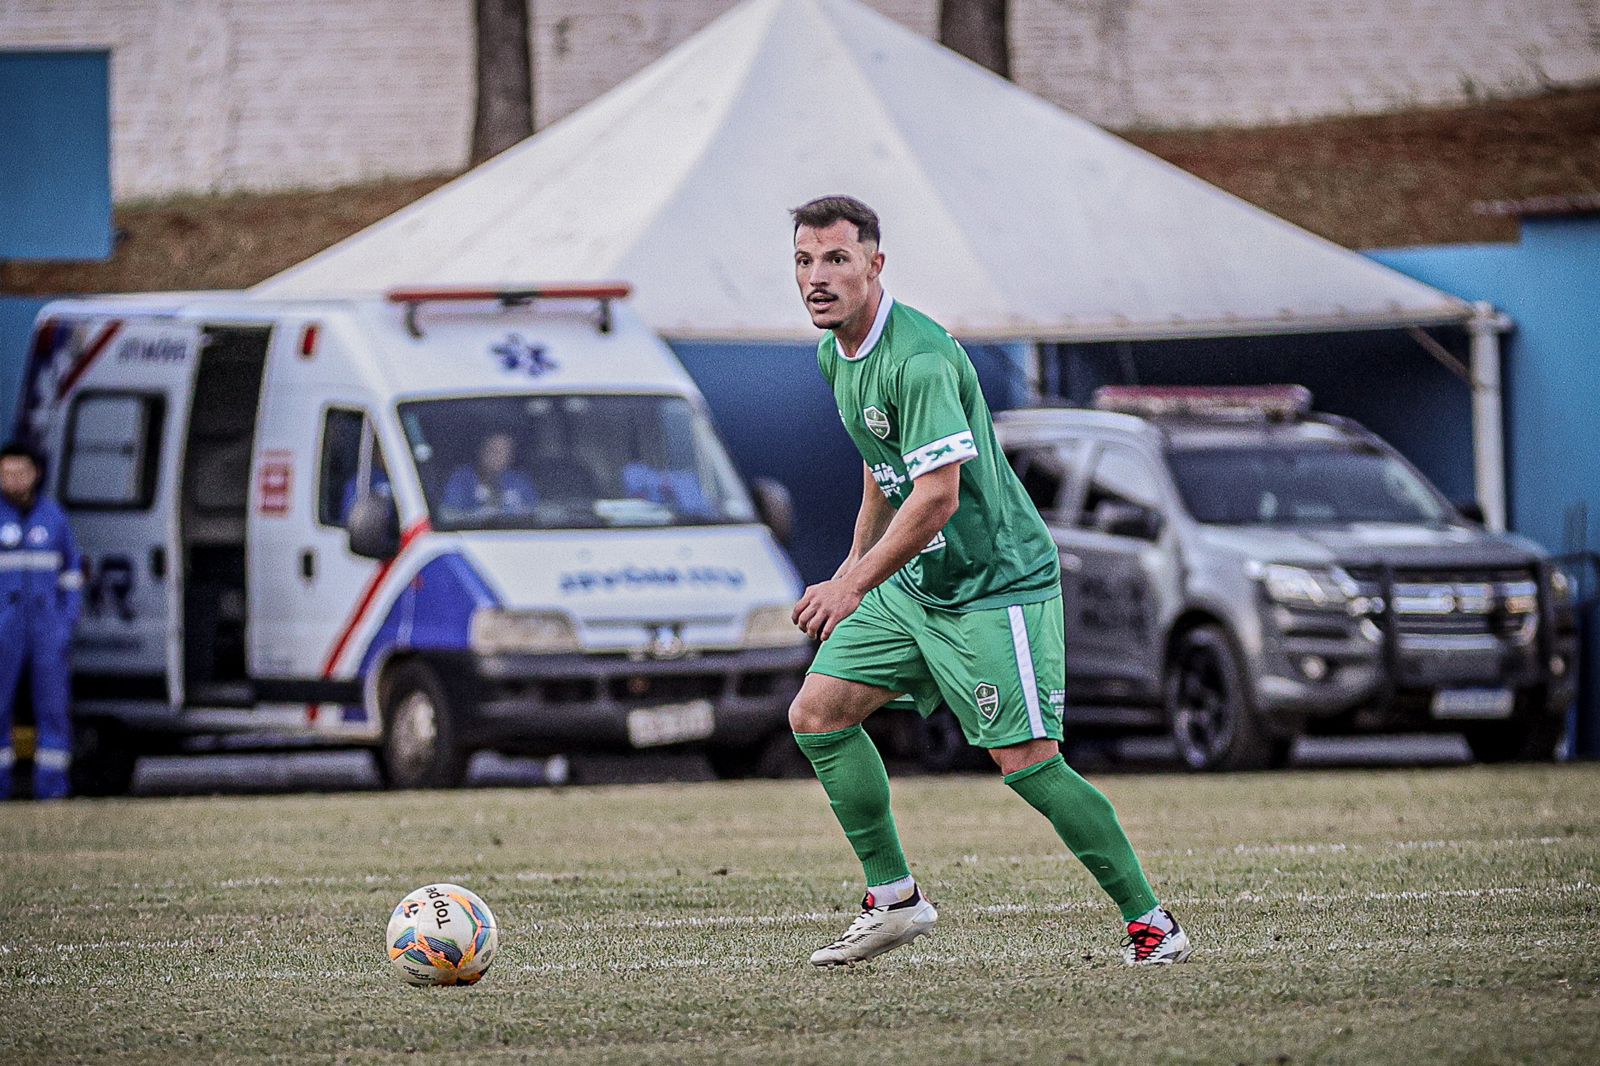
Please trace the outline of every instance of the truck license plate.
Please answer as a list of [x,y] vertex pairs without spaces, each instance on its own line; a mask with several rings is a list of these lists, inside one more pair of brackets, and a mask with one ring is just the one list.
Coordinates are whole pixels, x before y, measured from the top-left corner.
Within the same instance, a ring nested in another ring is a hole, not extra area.
[[630,711],[625,718],[629,743],[636,748],[652,747],[707,738],[712,735],[714,728],[713,707],[711,701],[704,699]]
[[1514,693],[1508,688],[1464,688],[1460,689],[1443,689],[1435,692],[1432,703],[1432,714],[1434,718],[1449,719],[1493,719],[1510,717],[1514,704]]

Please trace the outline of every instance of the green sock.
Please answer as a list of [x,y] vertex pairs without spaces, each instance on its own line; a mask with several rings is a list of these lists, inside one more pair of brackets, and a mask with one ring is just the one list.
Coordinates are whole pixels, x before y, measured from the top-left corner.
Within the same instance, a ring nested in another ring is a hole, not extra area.
[[1125,922],[1135,919],[1159,905],[1112,805],[1101,792],[1071,769],[1060,755],[1005,776],[1003,781],[1049,820],[1062,840],[1119,906]]
[[868,887],[886,884],[911,876],[891,813],[888,774],[875,746],[861,725],[842,730],[822,733],[795,733],[798,745],[811,762],[831,802],[835,814],[863,867]]

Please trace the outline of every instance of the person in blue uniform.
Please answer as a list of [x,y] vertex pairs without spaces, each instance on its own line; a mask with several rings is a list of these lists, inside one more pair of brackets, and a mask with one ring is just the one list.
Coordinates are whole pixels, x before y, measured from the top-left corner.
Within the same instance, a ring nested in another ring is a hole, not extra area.
[[447,480],[442,496],[442,509],[455,516],[478,515],[511,515],[531,512],[539,496],[531,479],[516,467],[516,449],[514,440],[509,433],[498,431],[489,434],[481,444],[476,464],[459,466]]
[[0,450],[0,746],[0,797],[10,797],[15,754],[12,744],[13,707],[23,666],[30,667],[37,738],[34,757],[34,796],[39,799],[62,799],[68,794],[71,730],[69,718],[70,675],[69,648],[81,607],[83,576],[80,556],[63,509],[53,500],[41,494],[42,463],[36,452],[24,445],[12,442]]

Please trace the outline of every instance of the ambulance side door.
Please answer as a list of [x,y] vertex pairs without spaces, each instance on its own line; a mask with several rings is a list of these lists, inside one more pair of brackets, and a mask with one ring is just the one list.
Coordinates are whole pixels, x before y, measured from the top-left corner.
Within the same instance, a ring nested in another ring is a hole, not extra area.
[[255,470],[251,514],[251,551],[248,562],[251,597],[257,612],[250,644],[251,671],[263,701],[352,706],[360,702],[359,686],[351,679],[346,655],[335,662],[335,653],[352,638],[347,634],[381,564],[350,552],[346,523],[349,509],[361,491],[389,492],[387,466],[372,429],[373,399],[366,388],[340,372],[331,352],[334,338],[324,335],[306,357],[303,333],[290,328],[282,332],[297,349],[270,363]]
[[88,571],[83,610],[74,642],[73,662],[79,696],[171,701],[177,698],[168,682],[174,609],[180,577],[174,559],[177,477],[181,464],[185,424],[200,335],[196,324],[170,320],[127,320],[113,343],[76,377],[56,407],[48,447],[53,467],[51,484],[69,519]]

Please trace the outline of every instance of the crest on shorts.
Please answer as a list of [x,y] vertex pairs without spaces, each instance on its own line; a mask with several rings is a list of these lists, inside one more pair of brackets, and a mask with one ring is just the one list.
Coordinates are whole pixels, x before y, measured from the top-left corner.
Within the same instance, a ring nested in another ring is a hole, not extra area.
[[975,688],[974,693],[978,709],[985,719],[991,722],[995,719],[999,708],[999,695],[996,686],[985,682],[978,684]]
[[890,431],[890,425],[888,417],[882,410],[875,406],[868,406],[863,411],[865,422],[869,430],[880,439],[886,439]]

